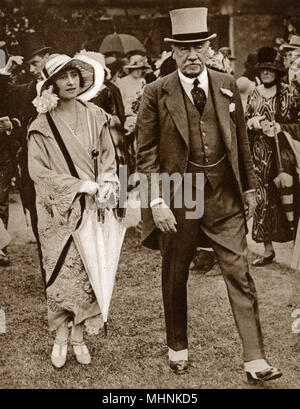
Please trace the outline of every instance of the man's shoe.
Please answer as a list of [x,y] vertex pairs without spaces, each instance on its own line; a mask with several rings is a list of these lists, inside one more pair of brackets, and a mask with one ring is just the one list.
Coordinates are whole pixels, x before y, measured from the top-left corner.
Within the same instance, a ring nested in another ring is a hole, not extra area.
[[169,362],[170,368],[176,375],[182,375],[188,372],[188,362],[187,360],[173,361],[170,360]]
[[259,267],[272,263],[275,257],[275,253],[273,252],[272,254],[266,257],[260,257],[256,259],[252,262],[252,266]]
[[5,267],[9,266],[10,265],[10,261],[7,255],[3,254],[1,254],[0,257],[0,266]]
[[247,378],[249,383],[255,384],[272,380],[282,377],[282,373],[278,368],[274,367],[270,367],[260,372],[254,372],[246,371]]

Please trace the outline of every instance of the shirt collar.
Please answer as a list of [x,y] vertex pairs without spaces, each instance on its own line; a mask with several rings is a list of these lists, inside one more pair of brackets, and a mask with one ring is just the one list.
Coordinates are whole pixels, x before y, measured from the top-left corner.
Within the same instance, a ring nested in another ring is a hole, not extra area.
[[[205,66],[204,69],[197,78],[198,78],[200,86],[207,81],[208,77],[207,69]],[[184,83],[193,84],[195,78],[191,78],[187,77],[178,69],[178,73],[180,80]]]

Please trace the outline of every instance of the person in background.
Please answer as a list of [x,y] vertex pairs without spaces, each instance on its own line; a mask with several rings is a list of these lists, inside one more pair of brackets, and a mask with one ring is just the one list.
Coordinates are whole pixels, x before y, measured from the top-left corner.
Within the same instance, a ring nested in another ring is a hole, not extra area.
[[236,82],[239,90],[242,102],[244,112],[246,112],[247,101],[250,94],[251,94],[255,87],[255,83],[247,78],[242,76],[243,77],[239,77]]
[[[246,111],[246,116],[251,152],[258,184],[256,192],[257,206],[253,217],[252,236],[254,241],[264,244],[264,255],[254,260],[252,264],[258,268],[272,262],[275,257],[275,252],[272,242],[285,242],[295,239],[296,222],[299,215],[298,183],[300,168],[300,148],[299,144],[300,126],[299,122],[300,96],[295,87],[283,83],[282,79],[286,71],[280,55],[272,47],[264,47],[258,50],[258,56],[261,85],[257,86],[249,96]],[[279,148],[280,152],[278,154],[274,136],[274,132],[278,133]],[[281,160],[283,169],[279,169]],[[283,188],[286,193],[282,193]]]
[[145,57],[140,55],[132,55],[129,59],[129,63],[123,69],[128,70],[128,74],[122,78],[118,78],[115,83],[120,90],[124,106],[125,114],[125,121],[124,126],[128,149],[130,158],[131,168],[131,173],[135,172],[135,161],[136,149],[135,130],[136,122],[139,105],[143,90],[146,83],[144,76],[145,70],[151,68],[147,62]]
[[228,60],[227,64],[225,62],[224,65],[228,65],[231,67],[231,72],[228,72],[233,75],[234,73],[233,67],[232,66],[232,62],[236,60],[236,58],[232,55],[232,51],[230,47],[224,46],[226,47],[221,47],[219,50],[219,52],[223,54],[225,61],[226,59]]
[[[18,140],[16,135],[17,131],[20,126],[20,122],[17,118],[13,118],[9,101],[8,86],[9,88],[8,80],[12,66],[17,65],[22,63],[22,58],[17,56],[11,56],[6,63],[6,56],[3,60],[3,66],[0,70],[0,92],[1,96],[0,101],[0,218],[1,226],[0,237],[4,240],[5,233],[8,226],[9,214],[9,194],[11,186],[11,179],[15,176],[16,162],[16,155],[19,148]],[[0,256],[0,266],[7,266],[10,264],[10,260],[7,251],[6,245],[1,247]],[[3,47],[6,42],[1,42]]]
[[297,76],[297,73],[293,67],[293,63],[300,57],[300,36],[294,35],[292,35],[288,44],[285,44],[281,45],[280,50],[284,51],[284,65],[287,71],[287,74],[285,78],[285,82],[291,85],[294,85],[299,87],[299,80],[300,80]]
[[[29,211],[32,229],[37,243],[41,271],[44,284],[45,284],[45,272],[43,268],[41,251],[37,225],[36,199],[34,185],[29,175],[28,168],[28,157],[26,137],[28,127],[31,121],[35,118],[37,114],[32,102],[36,95],[36,87],[37,83],[42,77],[41,72],[46,62],[49,58],[50,47],[46,46],[39,33],[25,33],[20,42],[23,55],[23,62],[32,78],[30,82],[22,85],[17,85],[7,84],[8,99],[13,116],[16,116],[22,123],[17,135],[21,145],[21,151],[19,157],[19,164],[21,171],[21,176],[19,185],[19,189],[23,207]],[[7,76],[7,83],[13,70],[13,64]]]
[[258,85],[260,84],[258,67],[257,54],[255,53],[252,53],[248,54],[247,59],[244,65],[245,69],[244,74],[243,72],[242,77],[246,77],[247,78],[251,81]]

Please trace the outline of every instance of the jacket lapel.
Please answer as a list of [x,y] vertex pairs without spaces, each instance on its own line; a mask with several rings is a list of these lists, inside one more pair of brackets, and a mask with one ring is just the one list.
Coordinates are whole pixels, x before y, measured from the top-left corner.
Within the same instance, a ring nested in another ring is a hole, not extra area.
[[186,109],[182,109],[185,105],[183,93],[177,71],[168,77],[168,81],[164,84],[163,88],[167,94],[165,99],[165,103],[171,117],[175,124],[177,129],[185,142],[187,147],[189,147],[189,130],[188,119]]
[[215,106],[216,112],[220,127],[224,142],[229,152],[231,152],[231,145],[232,141],[230,127],[229,101],[229,97],[223,94],[220,89],[223,87],[224,82],[222,78],[214,70],[208,69],[208,74],[212,91],[212,95]]

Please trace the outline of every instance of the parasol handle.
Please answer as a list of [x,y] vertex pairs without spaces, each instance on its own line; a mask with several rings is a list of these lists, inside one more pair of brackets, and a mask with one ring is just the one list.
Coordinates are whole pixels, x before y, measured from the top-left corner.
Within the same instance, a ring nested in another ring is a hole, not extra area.
[[281,156],[280,150],[279,143],[276,126],[275,115],[273,110],[271,113],[271,121],[273,126],[275,143],[277,156],[278,162],[278,174],[280,174],[284,172]]
[[[99,151],[97,149],[93,149],[91,153],[92,158],[94,162],[94,168],[95,180],[97,183],[98,173],[98,167],[97,158],[99,154]],[[103,221],[103,214],[102,214],[100,209],[98,207],[97,212],[98,221]]]
[[95,149],[93,149],[91,153],[92,158],[94,162],[94,166],[95,180],[97,183],[98,173],[98,169],[97,158],[99,154],[99,151]]
[[107,336],[107,322],[104,322],[104,334],[106,338]]

